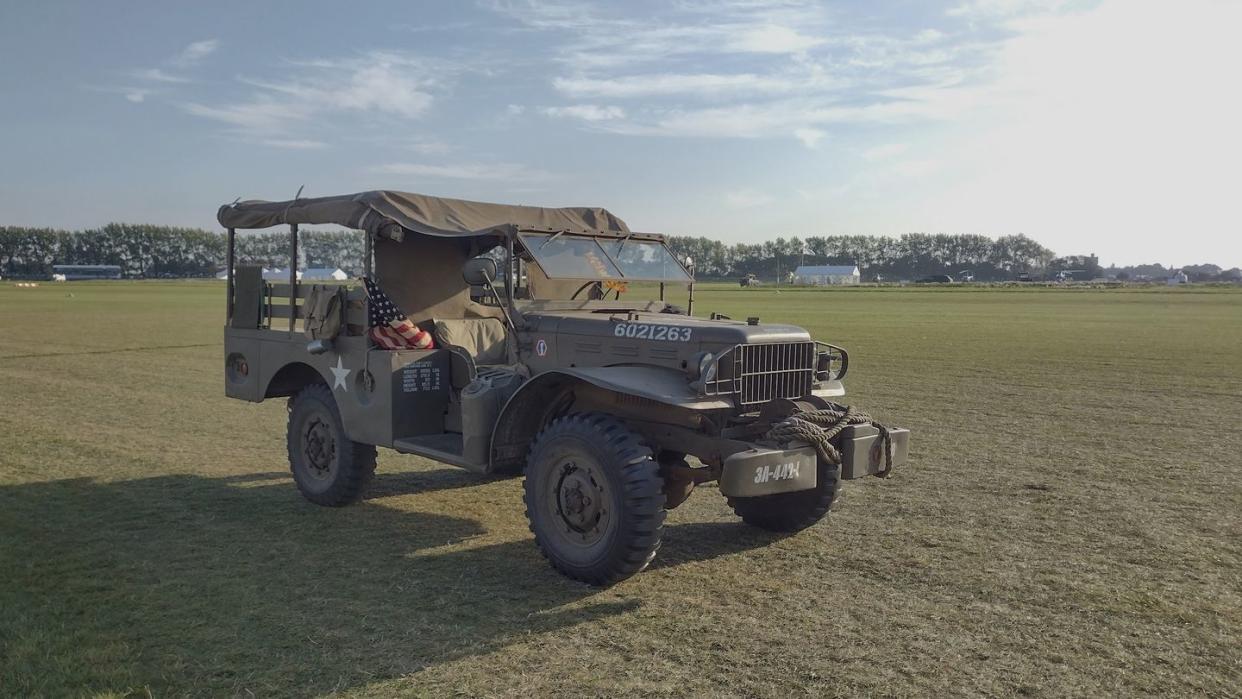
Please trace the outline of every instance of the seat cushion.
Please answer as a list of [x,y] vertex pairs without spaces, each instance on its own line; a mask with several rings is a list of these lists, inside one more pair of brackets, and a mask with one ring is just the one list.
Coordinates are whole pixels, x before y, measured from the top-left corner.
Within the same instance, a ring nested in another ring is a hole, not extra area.
[[434,319],[436,340],[444,345],[455,345],[462,348],[473,357],[477,365],[489,365],[504,364],[508,362],[505,325],[499,320],[494,318],[470,318],[466,319]]

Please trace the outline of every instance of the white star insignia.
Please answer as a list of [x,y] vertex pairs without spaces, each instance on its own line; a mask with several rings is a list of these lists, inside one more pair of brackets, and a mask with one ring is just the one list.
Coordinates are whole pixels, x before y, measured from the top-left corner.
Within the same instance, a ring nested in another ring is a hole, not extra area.
[[334,377],[333,390],[339,387],[343,388],[347,393],[348,389],[346,379],[352,371],[343,367],[342,357],[338,355],[337,367],[329,367]]

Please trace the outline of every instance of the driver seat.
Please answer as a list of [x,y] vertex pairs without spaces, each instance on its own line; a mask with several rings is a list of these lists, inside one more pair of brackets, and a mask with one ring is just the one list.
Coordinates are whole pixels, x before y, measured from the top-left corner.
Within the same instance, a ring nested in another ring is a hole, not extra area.
[[466,318],[462,319],[433,319],[434,333],[438,346],[448,349],[466,365],[459,371],[455,360],[452,372],[452,383],[455,389],[463,388],[473,380],[481,367],[510,365],[507,330],[504,323],[496,318]]

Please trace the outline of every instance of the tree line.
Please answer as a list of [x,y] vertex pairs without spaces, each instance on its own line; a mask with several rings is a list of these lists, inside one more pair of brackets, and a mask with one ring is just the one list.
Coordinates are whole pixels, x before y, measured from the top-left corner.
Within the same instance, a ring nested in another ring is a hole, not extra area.
[[[1034,278],[1073,269],[1088,278],[1111,275],[1120,279],[1165,278],[1175,270],[1157,265],[1102,269],[1094,255],[1060,257],[1027,236],[932,235],[919,233],[895,237],[855,235],[778,238],[756,244],[729,244],[703,237],[670,236],[667,243],[679,259],[693,258],[696,276],[701,279],[730,279],[752,275],[772,281],[785,279],[799,265],[858,265],[864,281],[914,279],[927,275],[947,274],[959,279],[964,271],[978,280],[1005,280],[1028,274]],[[0,277],[48,277],[53,264],[118,265],[126,278],[209,277],[224,267],[226,239],[224,232],[144,224],[111,223],[99,228],[75,231],[6,226],[0,227]],[[361,274],[364,243],[361,231],[303,229],[299,237],[299,267],[339,267],[353,276]],[[289,236],[285,229],[267,232],[239,233],[236,240],[237,262],[284,268],[288,265]],[[1183,268],[1193,281],[1232,280],[1242,275],[1211,264]]]
[[1053,262],[1056,254],[1024,235],[1004,236],[994,239],[985,236],[913,233],[897,237],[856,235],[778,238],[755,244],[741,243],[730,245],[709,238],[674,236],[669,239],[670,246],[680,259],[692,258],[698,278],[730,278],[751,275],[771,280],[783,280],[799,265],[858,265],[864,281],[910,279],[933,274],[948,274],[957,278],[964,271],[981,280],[1010,279],[1021,273],[1041,273]]
[[1189,282],[1242,282],[1242,269],[1237,267],[1226,269],[1214,264],[1205,264],[1189,265],[1178,268],[1154,263],[1120,267],[1112,266],[1104,270],[1105,274],[1120,281],[1157,281],[1169,278],[1178,271],[1184,272]]
[[[53,265],[118,265],[126,278],[210,277],[225,266],[226,237],[224,233],[199,229],[139,224],[111,223],[100,228],[75,231],[5,226],[0,228],[0,275],[7,277],[47,277]],[[299,267],[339,267],[352,275],[362,274],[364,243],[361,231],[332,231],[305,229],[299,234]],[[236,261],[240,263],[286,268],[289,263],[289,235],[286,230],[258,233],[239,234],[236,239]]]

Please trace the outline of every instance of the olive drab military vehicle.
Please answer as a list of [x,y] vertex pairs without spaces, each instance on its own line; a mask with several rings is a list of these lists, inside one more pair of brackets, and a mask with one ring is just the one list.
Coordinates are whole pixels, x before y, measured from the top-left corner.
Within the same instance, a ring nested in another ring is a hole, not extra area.
[[[287,452],[296,486],[314,504],[340,506],[358,500],[374,471],[378,446],[458,466],[480,474],[523,473],[526,513],[537,545],[553,566],[568,577],[598,585],[612,584],[646,568],[660,545],[665,512],[683,502],[695,486],[714,482],[739,516],[753,526],[796,532],[826,515],[843,480],[887,473],[906,459],[909,435],[836,403],[849,362],[845,349],[815,340],[799,326],[693,315],[693,278],[657,235],[634,232],[606,209],[506,206],[376,190],[360,194],[279,202],[243,201],[220,207],[217,220],[228,230],[225,389],[228,396],[247,401],[288,399]],[[434,347],[388,349],[376,341],[368,305],[376,302],[362,284],[322,285],[297,281],[298,227],[303,224],[334,224],[364,231],[366,275],[405,316],[434,339]],[[264,282],[259,266],[233,264],[237,230],[289,226],[290,277],[287,283]],[[691,291],[684,310],[664,299],[673,288]]]

